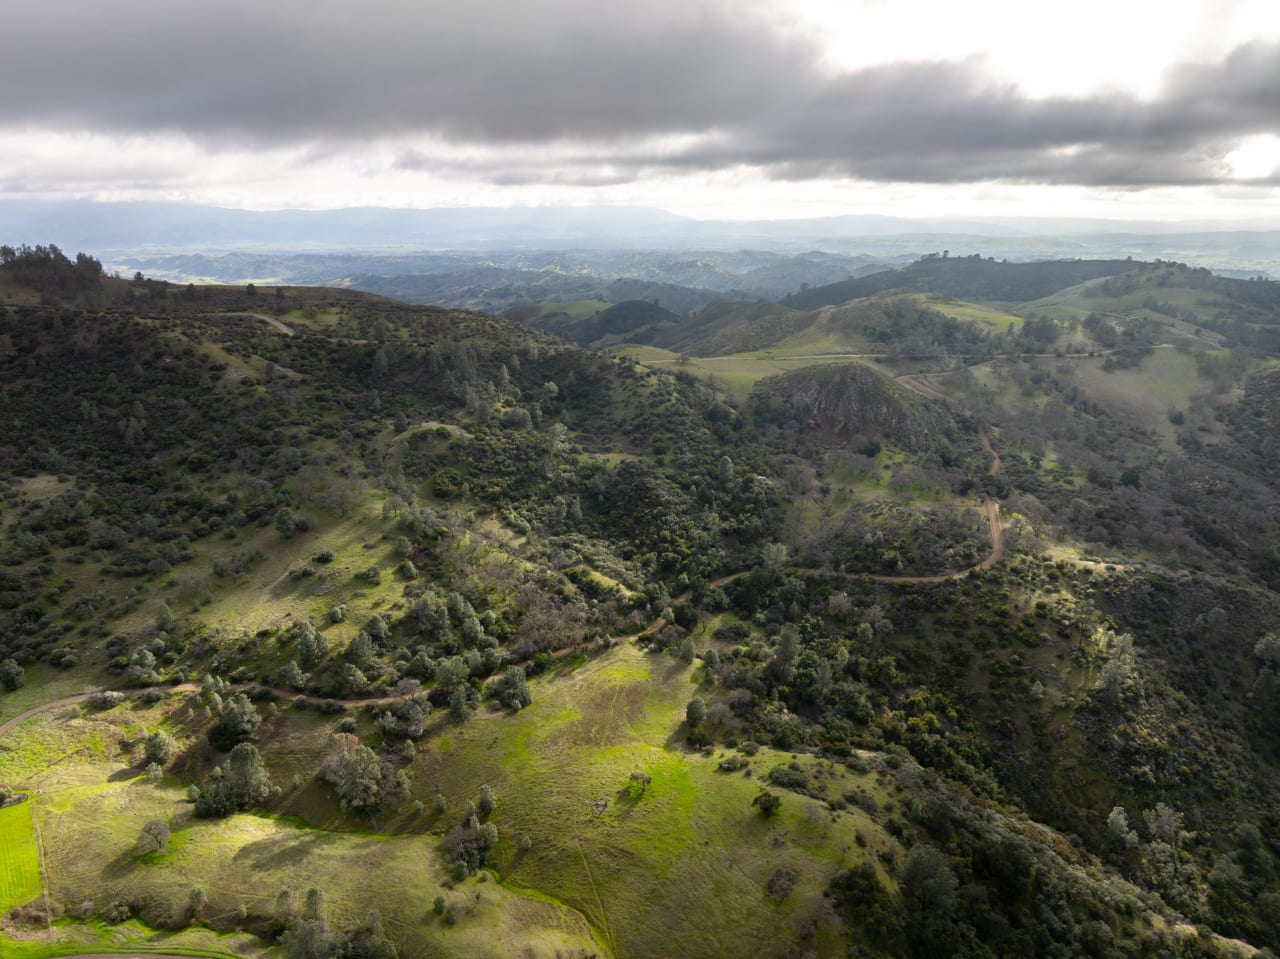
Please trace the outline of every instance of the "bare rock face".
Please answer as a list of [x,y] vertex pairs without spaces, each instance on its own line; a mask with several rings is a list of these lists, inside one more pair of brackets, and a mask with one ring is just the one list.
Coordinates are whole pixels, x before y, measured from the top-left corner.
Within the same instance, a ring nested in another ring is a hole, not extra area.
[[788,413],[805,429],[818,433],[833,445],[848,445],[884,438],[912,451],[924,450],[955,428],[953,417],[942,402],[931,401],[894,382],[873,369],[860,364],[843,364],[805,368],[764,380],[757,388],[756,403],[768,416],[780,420],[788,419]]

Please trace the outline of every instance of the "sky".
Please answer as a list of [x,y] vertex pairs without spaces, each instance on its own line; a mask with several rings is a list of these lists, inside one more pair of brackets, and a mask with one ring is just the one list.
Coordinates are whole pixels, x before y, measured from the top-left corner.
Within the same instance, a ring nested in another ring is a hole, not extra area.
[[249,209],[546,205],[644,205],[699,218],[778,218],[870,213],[917,217],[1052,216],[1251,222],[1280,212],[1280,5],[1271,0],[1077,0],[1067,5],[1008,0],[647,0],[365,0],[359,4],[332,0],[66,0],[58,4],[22,4],[6,11],[0,97],[0,198],[181,201]]

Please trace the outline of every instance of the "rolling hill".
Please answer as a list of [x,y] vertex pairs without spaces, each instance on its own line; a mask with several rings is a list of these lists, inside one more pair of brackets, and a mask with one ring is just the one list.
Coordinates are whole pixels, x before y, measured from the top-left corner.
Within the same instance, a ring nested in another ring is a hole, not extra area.
[[[5,819],[6,850],[45,849],[40,897],[20,881],[6,886],[4,950],[37,957],[159,945],[179,954],[255,954],[279,944],[290,957],[661,955],[959,956],[1248,956],[1279,947],[1280,699],[1280,495],[1273,484],[1276,362],[1257,345],[1273,326],[1267,291],[1211,286],[1160,264],[1080,281],[1081,263],[1011,273],[988,261],[928,262],[917,272],[966,280],[801,310],[767,303],[716,304],[679,323],[652,303],[574,305],[561,321],[607,338],[650,329],[664,367],[578,347],[515,320],[326,288],[200,287],[106,277],[95,258],[7,247],[0,271],[0,681],[0,783],[27,797],[26,818]],[[1214,302],[1202,324],[1122,300],[1153,287],[1180,296],[1183,282]],[[1037,292],[1050,274],[1065,285],[1007,312],[982,304],[995,289]],[[701,379],[723,350],[742,370],[735,396]],[[1104,284],[1113,310],[1066,315]]]

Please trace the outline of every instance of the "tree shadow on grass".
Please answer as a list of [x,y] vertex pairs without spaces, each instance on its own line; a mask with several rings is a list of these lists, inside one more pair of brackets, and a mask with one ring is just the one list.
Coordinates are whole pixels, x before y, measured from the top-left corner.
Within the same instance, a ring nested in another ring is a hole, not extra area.
[[141,779],[144,775],[144,771],[131,767],[124,767],[113,772],[107,777],[109,782],[121,782]]
[[123,852],[110,861],[103,867],[102,874],[105,879],[118,880],[137,870],[141,865],[131,849]]
[[662,672],[662,678],[665,680],[670,680],[689,669],[691,664],[685,662],[678,658],[672,658],[666,661],[666,665]]
[[327,837],[320,833],[312,831],[292,838],[271,838],[249,843],[241,847],[232,858],[238,863],[247,862],[251,869],[268,870],[295,865],[303,861],[319,847],[326,843]]

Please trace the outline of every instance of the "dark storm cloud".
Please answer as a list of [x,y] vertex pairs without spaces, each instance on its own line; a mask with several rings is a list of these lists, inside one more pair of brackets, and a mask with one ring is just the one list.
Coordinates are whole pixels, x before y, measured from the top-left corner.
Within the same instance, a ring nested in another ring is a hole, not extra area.
[[147,132],[168,131],[265,143],[431,132],[453,139],[487,142],[535,141],[569,136],[599,139],[745,122],[759,109],[779,108],[797,88],[787,73],[808,76],[812,49],[730,9],[669,0],[632,6],[585,0],[379,2],[336,4],[328,0],[188,3],[169,0],[76,1],[59,8],[31,6],[6,13],[6,40],[0,75],[18,96],[6,96],[0,106],[0,121]]
[[[5,15],[8,40],[0,74],[10,94],[0,101],[0,126],[187,135],[213,147],[237,148],[297,144],[322,153],[378,138],[436,140],[455,149],[402,149],[396,167],[481,177],[496,183],[616,183],[656,172],[760,168],[780,180],[841,176],[888,181],[953,182],[1000,180],[1128,186],[1212,183],[1230,179],[1222,157],[1246,134],[1280,131],[1280,44],[1255,43],[1239,48],[1221,63],[1172,68],[1161,93],[1148,101],[1124,94],[1034,100],[993,79],[983,62],[897,63],[837,74],[822,71],[813,45],[736,5],[664,1],[638,5],[562,0],[510,3],[380,2],[357,5],[281,0],[259,6],[240,1],[194,5],[162,0],[127,0],[110,4],[79,0],[59,7],[29,5]],[[680,137],[660,153],[651,145],[660,137]]]

